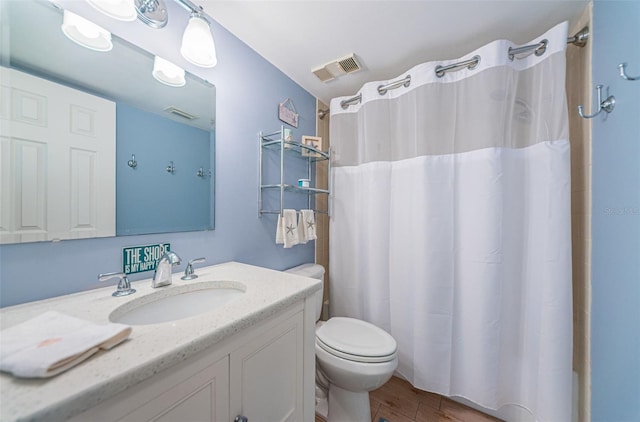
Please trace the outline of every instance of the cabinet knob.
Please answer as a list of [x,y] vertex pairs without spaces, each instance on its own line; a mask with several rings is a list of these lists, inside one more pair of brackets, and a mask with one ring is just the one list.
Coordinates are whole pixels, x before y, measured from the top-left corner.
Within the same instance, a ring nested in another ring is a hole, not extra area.
[[234,422],[248,422],[248,418],[242,415],[239,415],[235,417]]

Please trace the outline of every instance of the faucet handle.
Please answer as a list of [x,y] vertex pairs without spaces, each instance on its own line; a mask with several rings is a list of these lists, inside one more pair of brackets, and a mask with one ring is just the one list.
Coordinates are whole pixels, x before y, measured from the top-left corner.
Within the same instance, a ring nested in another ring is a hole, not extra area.
[[136,292],[136,290],[132,288],[128,279],[126,275],[122,272],[113,272],[109,273],[98,274],[98,281],[102,282],[117,278],[120,280],[117,286],[117,290],[111,296],[117,297],[124,296],[132,294]]
[[182,280],[192,280],[198,278],[198,277],[199,276],[194,273],[193,265],[191,265],[195,263],[204,262],[205,260],[204,256],[199,258],[193,259],[189,261],[187,266],[185,270],[184,276],[181,277]]

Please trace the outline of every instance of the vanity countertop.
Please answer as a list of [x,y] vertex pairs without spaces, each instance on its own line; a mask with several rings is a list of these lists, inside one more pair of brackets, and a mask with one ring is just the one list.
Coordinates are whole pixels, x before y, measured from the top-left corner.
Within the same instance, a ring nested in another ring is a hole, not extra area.
[[106,352],[100,352],[81,364],[55,377],[46,379],[22,379],[0,372],[0,421],[26,420],[62,420],[87,409],[125,389],[138,383],[161,371],[189,358],[242,330],[255,324],[304,299],[320,289],[321,281],[273,270],[234,262],[212,266],[197,268],[198,280],[182,281],[179,273],[174,273],[172,286],[151,289],[151,279],[132,282],[137,293],[123,297],[112,297],[113,286],[0,309],[0,328],[4,329],[51,310],[98,323],[108,323],[110,313],[123,304],[148,294],[205,281],[235,281],[246,285],[246,292],[242,297],[217,309],[191,317],[166,323],[134,326],[129,340]]

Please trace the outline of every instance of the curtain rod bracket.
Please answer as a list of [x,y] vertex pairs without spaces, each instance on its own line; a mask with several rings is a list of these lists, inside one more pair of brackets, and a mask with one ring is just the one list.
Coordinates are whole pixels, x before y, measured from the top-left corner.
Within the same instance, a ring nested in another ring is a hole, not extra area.
[[579,47],[584,47],[586,44],[589,37],[589,27],[585,26],[578,32],[573,36],[568,38],[567,39],[567,43],[569,43],[575,45]]

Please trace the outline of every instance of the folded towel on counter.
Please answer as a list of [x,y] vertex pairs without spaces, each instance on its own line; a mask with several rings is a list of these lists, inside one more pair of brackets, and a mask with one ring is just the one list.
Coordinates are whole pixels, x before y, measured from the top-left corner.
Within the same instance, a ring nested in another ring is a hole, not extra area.
[[306,209],[300,211],[300,216],[298,222],[298,231],[299,235],[300,243],[307,243],[308,241],[317,239],[316,230],[315,213],[311,210]]
[[297,212],[292,209],[284,209],[283,212],[282,222],[283,238],[284,248],[289,248],[298,244],[299,242],[299,235],[297,225]]
[[131,327],[121,324],[112,323],[101,325],[53,311],[48,311],[32,319],[0,331],[0,370],[11,373],[15,376],[27,378],[44,378],[51,377],[67,370],[85,360],[101,349],[107,350],[119,344],[128,338],[131,332]]

